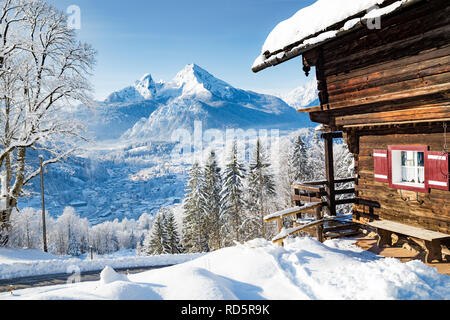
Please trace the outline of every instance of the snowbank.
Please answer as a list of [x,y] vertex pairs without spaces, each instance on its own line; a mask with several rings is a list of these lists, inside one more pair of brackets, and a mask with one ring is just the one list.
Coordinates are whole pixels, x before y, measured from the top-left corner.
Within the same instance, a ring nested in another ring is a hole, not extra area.
[[0,264],[9,264],[21,262],[39,261],[52,260],[58,260],[58,257],[48,253],[39,250],[31,249],[20,249],[4,248],[0,248]]
[[100,256],[91,261],[89,258],[64,258],[58,257],[35,250],[11,249],[0,249],[0,280],[14,279],[24,277],[57,274],[71,273],[74,266],[82,272],[101,270],[107,266],[119,269],[132,268],[165,266],[183,263],[198,258],[201,254],[174,255],[148,256],[136,256],[130,252],[121,253],[122,255],[117,254]]
[[395,259],[385,259],[355,247],[347,240],[333,240],[322,244],[310,238],[298,238],[287,242],[283,249],[263,240],[256,240],[245,244],[211,253],[190,262],[168,268],[155,270],[128,276],[128,281],[123,280],[77,284],[17,291],[13,298],[8,294],[1,294],[0,299],[119,299],[209,300],[258,300],[269,299],[273,300],[332,299],[382,299],[450,299],[450,277],[438,274],[436,270],[420,262],[415,261],[404,264]]
[[129,281],[126,275],[121,274],[117,273],[114,269],[108,266],[101,272],[100,277],[100,283],[104,285],[119,281],[128,282],[130,282]]

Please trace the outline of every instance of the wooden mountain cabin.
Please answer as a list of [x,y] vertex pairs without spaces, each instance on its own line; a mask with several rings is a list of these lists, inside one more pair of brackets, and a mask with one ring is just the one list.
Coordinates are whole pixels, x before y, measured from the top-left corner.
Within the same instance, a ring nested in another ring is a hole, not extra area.
[[[442,261],[450,246],[450,177],[449,170],[450,134],[450,0],[386,0],[374,11],[351,12],[346,19],[324,26],[321,31],[307,35],[273,51],[266,51],[258,58],[253,68],[254,73],[302,55],[303,69],[307,74],[315,67],[319,93],[320,105],[298,111],[308,114],[313,122],[322,124],[328,134],[341,133],[354,156],[356,177],[355,202],[353,209],[353,222],[376,229],[379,236],[379,246],[392,245],[392,234],[418,244],[425,250],[427,262]],[[371,0],[354,0],[363,3],[371,4]]]

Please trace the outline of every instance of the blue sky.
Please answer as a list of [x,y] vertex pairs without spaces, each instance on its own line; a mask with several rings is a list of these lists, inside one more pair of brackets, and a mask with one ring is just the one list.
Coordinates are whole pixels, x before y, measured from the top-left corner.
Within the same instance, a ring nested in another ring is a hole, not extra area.
[[301,62],[298,58],[274,68],[255,74],[251,71],[251,67],[270,31],[281,21],[290,17],[300,9],[313,3],[315,0],[228,0],[224,1],[210,0],[162,0],[158,1],[148,0],[108,0],[47,0],[64,12],[71,5],[78,5],[81,10],[81,27],[78,38],[93,45],[98,51],[98,62],[93,79],[97,99],[104,99],[110,92],[126,87],[146,73],[151,73],[155,80],[170,80],[187,64],[196,63],[214,75],[236,87],[264,92],[288,91],[308,81],[301,71],[302,67]]

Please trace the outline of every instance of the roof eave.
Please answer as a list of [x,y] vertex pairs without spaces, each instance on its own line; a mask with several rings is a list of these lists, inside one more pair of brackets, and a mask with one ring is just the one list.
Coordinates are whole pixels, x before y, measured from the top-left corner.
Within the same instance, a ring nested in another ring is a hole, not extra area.
[[314,44],[306,45],[302,45],[298,46],[293,49],[284,52],[283,57],[279,58],[278,55],[273,55],[262,63],[255,66],[251,69],[255,74],[263,70],[280,64],[297,57],[308,51],[321,46],[324,44],[332,41],[339,37],[352,32],[363,26],[362,22],[358,22],[354,27],[348,30],[338,31],[335,37],[327,39],[323,41]]
[[[275,66],[297,57],[308,51],[321,46],[326,43],[331,42],[349,33],[351,33],[365,26],[367,19],[362,19],[351,28],[347,30],[338,30],[335,36],[316,43],[309,45],[301,44],[297,46],[292,49],[285,49],[287,50],[272,53],[271,56],[266,59],[261,63],[252,67],[252,71],[255,73],[259,72],[270,67]],[[389,16],[397,13],[402,10],[424,0],[410,0],[403,4],[398,8],[393,11],[388,13],[382,16]],[[297,42],[302,43],[309,38],[305,38]],[[345,19],[339,23],[344,23],[350,19]],[[281,53],[284,53],[282,57],[279,57]],[[358,15],[363,13],[363,12],[359,13]]]

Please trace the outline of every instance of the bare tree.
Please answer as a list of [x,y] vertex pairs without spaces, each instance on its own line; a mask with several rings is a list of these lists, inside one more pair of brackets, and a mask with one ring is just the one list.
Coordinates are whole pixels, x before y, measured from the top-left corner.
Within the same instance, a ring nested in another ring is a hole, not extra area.
[[44,166],[58,162],[73,152],[82,137],[83,126],[70,116],[70,107],[81,103],[87,105],[92,105],[92,87],[88,79],[95,63],[95,50],[89,45],[77,41],[75,31],[68,27],[66,15],[41,0],[8,0],[3,5],[0,14],[2,45],[0,52],[1,56],[0,87],[0,166],[6,189],[3,210],[0,220],[1,226],[0,245],[7,244],[10,215],[24,191],[23,187],[39,174],[39,169],[35,170],[30,166],[27,151],[31,149],[46,153],[48,160],[44,161]]

